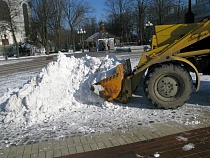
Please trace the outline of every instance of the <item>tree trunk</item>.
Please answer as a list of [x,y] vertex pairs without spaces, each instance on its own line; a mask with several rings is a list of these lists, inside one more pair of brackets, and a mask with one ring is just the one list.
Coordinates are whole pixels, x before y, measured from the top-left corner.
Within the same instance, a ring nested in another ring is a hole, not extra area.
[[70,28],[71,26],[71,36],[73,48],[74,53],[76,51],[75,46],[75,41],[74,30],[73,32],[74,28],[71,24]]

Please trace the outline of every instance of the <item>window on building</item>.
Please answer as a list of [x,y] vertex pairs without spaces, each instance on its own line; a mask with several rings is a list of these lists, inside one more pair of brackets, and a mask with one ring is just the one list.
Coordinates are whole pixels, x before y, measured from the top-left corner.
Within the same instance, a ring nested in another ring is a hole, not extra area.
[[1,9],[0,17],[0,21],[7,21],[7,22],[11,21],[10,13],[9,8],[7,4],[7,3],[2,0],[0,0],[0,11]]
[[23,4],[23,14],[24,18],[25,30],[26,36],[30,35],[29,34],[29,30],[30,32],[29,27],[29,22],[28,9],[26,4]]

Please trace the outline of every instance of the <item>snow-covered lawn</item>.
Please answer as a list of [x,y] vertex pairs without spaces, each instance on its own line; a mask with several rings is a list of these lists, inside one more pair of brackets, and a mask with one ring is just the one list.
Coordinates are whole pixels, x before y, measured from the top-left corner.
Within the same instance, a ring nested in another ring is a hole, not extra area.
[[[160,122],[175,121],[181,124],[185,124],[192,125],[201,123],[197,118],[210,112],[209,96],[210,88],[210,76],[201,76],[201,90],[197,93],[193,94],[191,98],[186,105],[175,110],[161,110],[157,109],[148,102],[145,97],[141,86],[135,93],[129,103],[125,104],[114,102],[107,102],[98,96],[90,90],[90,86],[102,78],[106,77],[111,70],[123,60],[123,55],[118,59],[114,56],[108,56],[104,58],[98,58],[87,56],[78,59],[73,57],[67,58],[64,54],[60,53],[57,62],[52,62],[39,73],[35,72],[28,72],[23,74],[19,73],[13,76],[0,78],[2,90],[0,92],[0,140],[0,148],[8,147],[14,145],[28,144],[51,139],[60,139],[69,136],[73,136],[95,134],[119,130],[123,131],[129,128],[134,128],[144,126],[152,126],[152,123]],[[138,63],[139,59],[131,58],[132,67]]]

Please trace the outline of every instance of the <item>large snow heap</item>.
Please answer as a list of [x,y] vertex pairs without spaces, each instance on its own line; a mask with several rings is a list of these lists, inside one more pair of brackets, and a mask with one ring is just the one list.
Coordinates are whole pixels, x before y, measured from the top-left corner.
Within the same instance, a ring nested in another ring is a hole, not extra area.
[[123,61],[116,60],[118,59],[114,56],[108,56],[102,59],[97,58],[93,57],[87,56],[80,58],[70,57],[66,57],[64,54],[60,53],[59,54],[56,62],[49,63],[47,67],[43,68],[39,75],[34,78],[26,83],[23,87],[10,90],[3,95],[0,99],[0,107],[1,115],[0,119],[4,124],[15,123],[21,126],[29,126],[35,124],[42,123],[49,120],[59,117],[73,108],[77,108],[78,106],[103,105],[108,103],[99,97],[94,93],[90,91],[90,87],[93,83],[97,82],[103,78],[107,77],[115,71],[115,67]]

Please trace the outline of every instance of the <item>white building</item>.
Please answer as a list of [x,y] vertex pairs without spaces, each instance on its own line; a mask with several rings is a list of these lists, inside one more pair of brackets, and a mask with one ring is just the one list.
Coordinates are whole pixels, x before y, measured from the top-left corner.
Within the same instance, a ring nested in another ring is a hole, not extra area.
[[1,36],[0,45],[13,45],[14,43],[14,38],[11,31],[10,32],[11,28],[9,25],[10,24],[9,21],[11,20],[14,25],[15,30],[15,34],[17,42],[24,42],[26,41],[30,31],[30,24],[31,10],[28,2],[30,1],[28,0],[0,0],[0,8],[1,12],[0,17],[0,32]]

